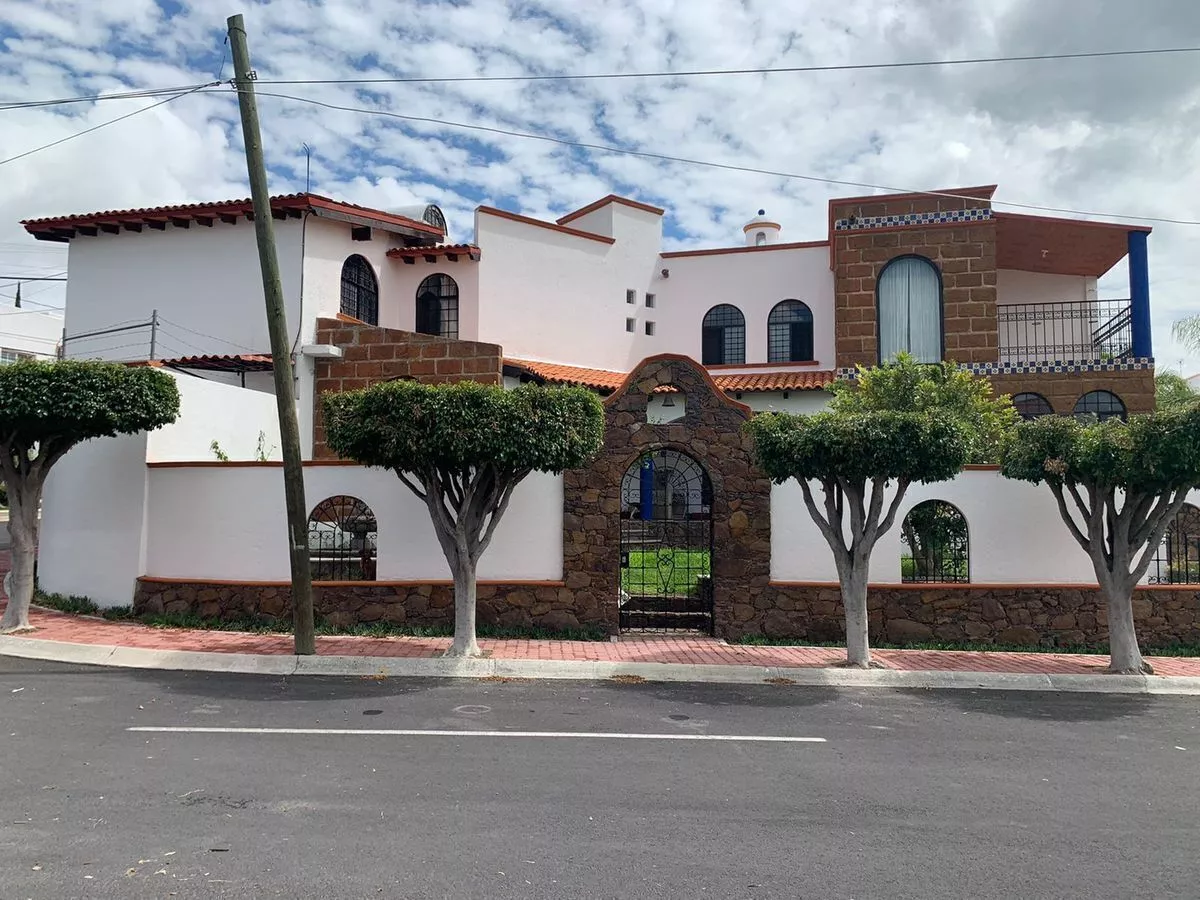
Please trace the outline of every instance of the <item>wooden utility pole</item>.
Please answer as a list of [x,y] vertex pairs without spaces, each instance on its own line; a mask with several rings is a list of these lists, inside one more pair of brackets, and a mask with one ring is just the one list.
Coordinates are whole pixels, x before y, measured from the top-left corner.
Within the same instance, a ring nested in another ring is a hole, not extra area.
[[254,222],[262,275],[281,438],[291,571],[295,654],[302,655],[315,654],[313,602],[302,464],[291,355],[269,197],[250,58],[242,15],[233,15],[227,21],[229,41],[232,51],[254,215]]

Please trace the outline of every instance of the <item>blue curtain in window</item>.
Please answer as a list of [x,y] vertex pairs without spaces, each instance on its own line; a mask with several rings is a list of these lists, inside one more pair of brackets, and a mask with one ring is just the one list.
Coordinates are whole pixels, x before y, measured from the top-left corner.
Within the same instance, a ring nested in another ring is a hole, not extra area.
[[880,360],[885,363],[893,359],[898,352],[907,351],[919,362],[930,363],[940,362],[942,356],[941,286],[937,270],[931,262],[919,257],[904,257],[894,261],[886,267],[878,282],[878,302],[880,349]]

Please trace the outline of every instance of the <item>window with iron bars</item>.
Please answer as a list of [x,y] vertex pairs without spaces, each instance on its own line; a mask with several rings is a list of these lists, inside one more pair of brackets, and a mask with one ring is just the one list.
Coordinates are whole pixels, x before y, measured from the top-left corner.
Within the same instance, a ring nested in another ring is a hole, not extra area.
[[451,276],[441,273],[426,277],[418,288],[416,296],[416,332],[451,339],[457,339],[459,335],[459,293],[457,284]]
[[1200,509],[1190,504],[1185,504],[1168,527],[1151,560],[1148,572],[1148,584],[1200,584]]
[[745,317],[738,308],[729,304],[720,304],[709,310],[702,321],[702,364],[707,365],[739,365],[745,363]]
[[340,310],[342,314],[371,325],[378,325],[378,282],[371,264],[362,256],[356,254],[347,258],[343,265],[341,276],[341,301]]
[[908,583],[965,583],[969,582],[969,539],[967,522],[960,510],[952,504],[939,500],[928,500],[914,506],[903,520],[901,531],[902,552],[901,559],[902,581]]

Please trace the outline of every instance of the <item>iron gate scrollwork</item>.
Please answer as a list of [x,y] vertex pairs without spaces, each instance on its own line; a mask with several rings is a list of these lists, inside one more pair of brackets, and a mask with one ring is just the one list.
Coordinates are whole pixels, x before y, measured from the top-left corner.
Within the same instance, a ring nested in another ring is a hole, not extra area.
[[312,579],[316,581],[372,581],[376,579],[377,525],[374,513],[361,499],[347,495],[337,495],[324,500],[313,509],[308,522],[308,541]]
[[621,485],[621,507],[619,625],[622,631],[692,631],[713,634],[712,525],[713,489],[709,475],[698,461],[679,451],[665,448],[646,453],[627,470]]

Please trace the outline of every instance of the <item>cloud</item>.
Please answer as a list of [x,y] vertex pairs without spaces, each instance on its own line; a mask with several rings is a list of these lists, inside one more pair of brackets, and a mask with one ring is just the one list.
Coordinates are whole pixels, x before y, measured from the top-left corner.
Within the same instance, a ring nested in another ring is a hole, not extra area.
[[[881,62],[1200,44],[1200,6],[1192,0],[1092,0],[1083,16],[1076,5],[1017,0],[970,4],[947,0],[864,0],[834,5],[822,0],[691,0],[685,7],[669,0],[430,0],[402,5],[386,0],[264,0],[248,5],[246,20],[260,91],[768,170],[913,189],[999,182],[998,199],[1076,209],[1200,220],[1200,172],[1194,128],[1200,92],[1197,55],[818,73],[668,79],[463,83],[279,85],[274,80],[610,72]],[[273,190],[303,190],[308,143],[314,190],[368,205],[438,202],[447,212],[454,240],[469,237],[473,206],[488,202],[539,216],[560,215],[613,189],[666,207],[669,246],[690,247],[737,243],[741,224],[761,206],[785,225],[785,240],[823,237],[828,197],[862,192],[814,182],[582,150],[506,136],[340,111],[264,96],[259,103]],[[47,273],[65,254],[25,239],[17,220],[46,214],[246,196],[236,98],[224,90],[185,98],[4,167],[0,181],[0,250],[5,272]],[[206,0],[7,0],[0,32],[0,99],[20,100],[201,82],[231,75],[223,19]],[[1170,343],[1170,319],[1199,309],[1191,286],[1199,276],[1198,227],[1160,225],[1151,239],[1155,338],[1160,360],[1200,370],[1200,361]],[[0,112],[0,159],[49,142],[152,102],[137,100]],[[1107,296],[1127,291],[1118,270],[1102,284]],[[41,286],[35,299],[61,303],[61,287]]]

